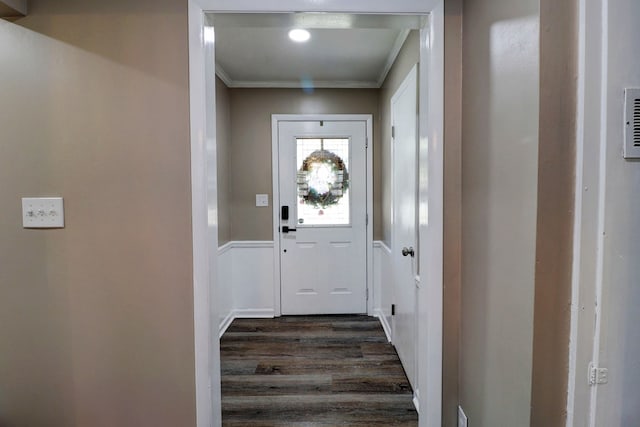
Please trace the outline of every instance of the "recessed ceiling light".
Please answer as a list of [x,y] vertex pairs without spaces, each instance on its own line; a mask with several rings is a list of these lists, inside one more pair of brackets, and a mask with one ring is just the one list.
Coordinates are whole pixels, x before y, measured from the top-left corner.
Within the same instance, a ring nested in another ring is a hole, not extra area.
[[290,39],[296,42],[305,42],[309,40],[310,38],[310,32],[304,29],[292,29],[288,34]]

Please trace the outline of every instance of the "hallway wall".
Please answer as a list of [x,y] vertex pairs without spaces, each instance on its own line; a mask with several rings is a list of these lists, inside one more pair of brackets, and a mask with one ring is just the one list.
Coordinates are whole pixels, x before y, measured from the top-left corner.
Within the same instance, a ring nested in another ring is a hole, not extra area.
[[231,132],[230,89],[216,76],[216,146],[217,152],[218,214],[218,244],[220,247],[231,241],[231,233],[232,209],[230,200],[231,196]]
[[[380,218],[381,204],[379,174],[375,172],[380,170],[381,156],[379,137],[379,120],[377,116],[378,89],[317,89],[311,93],[306,93],[300,89],[254,89],[234,88],[230,90],[231,122],[230,198],[231,206],[231,240],[270,241],[274,239],[273,233],[272,152],[271,114],[373,114],[374,200],[374,239],[378,239],[382,232]],[[255,207],[255,194],[269,194],[270,207]]]
[[[163,426],[195,426],[195,410],[189,120],[187,37],[187,3],[168,0],[111,1],[85,0],[31,0],[29,16],[11,23],[0,19],[0,201],[0,425],[40,427]],[[22,228],[20,197],[58,195],[65,197],[66,228],[59,230],[26,230]]]
[[392,165],[391,160],[392,156],[391,135],[391,99],[415,64],[419,63],[419,30],[412,30],[409,34],[396,59],[380,89],[379,109],[380,125],[380,148],[382,161],[380,170],[381,180],[381,197],[382,207],[381,212],[382,216],[379,220],[382,224],[382,234],[381,239],[390,249],[392,244],[391,240],[392,226],[391,218],[392,206],[392,191],[391,187]]
[[[589,168],[593,177],[598,176],[600,189],[599,194],[604,207],[601,212],[602,229],[597,231],[602,236],[602,246],[599,251],[602,268],[600,277],[595,277],[602,284],[602,298],[597,305],[601,307],[602,324],[599,351],[599,366],[609,369],[608,385],[598,386],[595,426],[623,427],[640,424],[640,328],[640,265],[636,256],[640,251],[640,198],[636,197],[640,186],[640,162],[636,160],[626,160],[622,158],[624,135],[624,88],[640,88],[640,57],[630,52],[637,52],[637,44],[640,39],[640,3],[636,0],[610,0],[606,5],[606,13],[597,14],[603,25],[602,41],[606,63],[602,75],[602,88],[592,84],[587,89],[587,99],[595,95],[602,96],[602,109],[593,109],[588,106],[588,114],[597,113],[602,119],[603,132],[599,138],[597,147],[591,144],[591,134],[587,138],[585,150],[600,150],[599,166],[605,169]],[[591,332],[592,322],[585,318],[587,334]],[[578,366],[578,377],[584,372],[584,366]],[[594,229],[586,239],[597,235]],[[590,392],[582,389],[578,393]]]
[[468,416],[470,425],[482,427],[528,425],[530,416],[537,203],[539,88],[539,19],[538,0],[473,0],[464,2],[463,42],[462,179],[462,321],[460,383],[460,401]]

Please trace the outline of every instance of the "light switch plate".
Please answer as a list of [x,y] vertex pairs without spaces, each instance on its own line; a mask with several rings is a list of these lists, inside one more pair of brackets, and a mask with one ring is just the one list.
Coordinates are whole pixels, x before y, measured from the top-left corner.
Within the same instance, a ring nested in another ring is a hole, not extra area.
[[43,198],[22,198],[23,228],[64,228],[64,219],[63,198],[59,197],[45,197]]
[[269,199],[268,194],[256,194],[256,207],[268,207],[269,205]]

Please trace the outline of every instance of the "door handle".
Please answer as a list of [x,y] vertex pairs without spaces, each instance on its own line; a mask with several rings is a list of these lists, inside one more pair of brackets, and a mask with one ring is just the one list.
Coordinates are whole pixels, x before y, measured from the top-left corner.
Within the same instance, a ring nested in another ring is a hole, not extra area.
[[288,226],[282,226],[282,233],[285,233],[294,232],[298,230],[295,228],[291,228]]
[[405,257],[410,255],[413,258],[415,256],[415,252],[413,248],[414,247],[408,247],[410,248],[404,247],[402,250],[402,255],[405,256]]

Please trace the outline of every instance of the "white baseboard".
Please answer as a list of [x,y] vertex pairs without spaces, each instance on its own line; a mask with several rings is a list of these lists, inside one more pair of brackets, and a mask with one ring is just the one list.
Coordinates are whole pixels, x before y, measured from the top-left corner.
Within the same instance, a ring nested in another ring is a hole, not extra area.
[[234,312],[234,318],[275,318],[275,309],[235,309]]
[[374,317],[378,318],[381,324],[386,336],[388,341],[392,342],[391,326],[389,324],[386,317],[383,312],[379,309],[375,309]]
[[228,313],[228,314],[223,320],[220,324],[219,329],[219,338],[221,338],[236,317],[234,312],[233,310]]
[[275,318],[275,311],[272,309],[237,309],[231,311],[224,319],[220,324],[219,333],[219,338],[221,338],[235,319],[242,318]]

